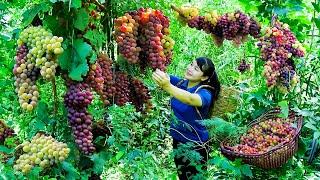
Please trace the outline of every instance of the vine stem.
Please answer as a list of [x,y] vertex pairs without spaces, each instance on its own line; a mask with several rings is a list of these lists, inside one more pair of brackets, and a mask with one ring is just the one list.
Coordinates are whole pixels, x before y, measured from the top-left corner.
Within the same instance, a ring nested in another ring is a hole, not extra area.
[[56,81],[54,77],[52,80],[52,88],[54,99],[54,109],[53,113],[56,115],[57,111],[57,104],[58,100],[57,96]]
[[180,9],[173,5],[171,5],[171,9],[172,9],[178,13],[180,17],[184,19],[184,20],[188,20],[187,19],[183,14]]

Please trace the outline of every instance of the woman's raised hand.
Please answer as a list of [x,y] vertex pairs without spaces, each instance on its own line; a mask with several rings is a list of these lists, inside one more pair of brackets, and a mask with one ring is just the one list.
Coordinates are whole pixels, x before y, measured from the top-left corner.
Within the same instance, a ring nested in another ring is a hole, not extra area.
[[159,84],[160,88],[164,88],[169,86],[170,84],[170,76],[166,73],[158,69],[157,69],[153,72],[152,77],[152,78],[157,84],[158,86]]

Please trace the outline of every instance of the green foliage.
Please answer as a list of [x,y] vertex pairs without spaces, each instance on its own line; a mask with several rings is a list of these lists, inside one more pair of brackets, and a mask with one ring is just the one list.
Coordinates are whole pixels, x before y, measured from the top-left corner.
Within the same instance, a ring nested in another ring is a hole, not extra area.
[[[125,63],[112,52],[116,52],[112,38],[112,20],[128,11],[144,7],[150,7],[161,10],[169,17],[171,36],[175,41],[173,61],[168,68],[167,73],[182,76],[186,67],[195,57],[206,56],[213,59],[220,79],[223,85],[234,87],[241,92],[236,111],[227,115],[224,119],[216,118],[204,120],[203,124],[208,127],[214,140],[209,162],[208,171],[200,173],[195,179],[245,179],[249,178],[262,179],[291,179],[316,178],[320,176],[318,172],[320,160],[318,155],[311,164],[306,163],[312,148],[309,144],[315,139],[319,139],[320,134],[319,123],[319,93],[320,77],[317,72],[320,68],[319,59],[319,1],[283,0],[259,1],[255,0],[199,1],[192,1],[191,4],[198,6],[203,12],[216,9],[220,13],[231,12],[238,9],[257,17],[263,27],[269,26],[272,14],[276,14],[281,21],[289,24],[292,30],[308,50],[307,57],[295,60],[297,73],[301,78],[297,87],[287,94],[269,90],[265,85],[265,79],[261,75],[264,63],[259,59],[259,51],[252,38],[238,48],[226,41],[222,47],[215,47],[211,37],[203,32],[180,25],[170,7],[171,3],[180,6],[187,2],[180,0],[171,1],[167,0],[153,1],[142,0],[124,1],[98,1],[106,7],[100,22],[93,21],[86,10],[81,6],[81,0],[52,0],[48,1],[14,0],[0,2],[0,19],[6,19],[0,22],[0,87],[1,95],[0,116],[19,134],[14,138],[7,139],[4,146],[0,146],[0,151],[10,156],[7,162],[0,164],[0,179],[70,179],[87,179],[93,174],[101,174],[104,179],[175,179],[177,175],[173,160],[173,152],[169,135],[170,111],[167,105],[169,97],[157,88],[151,79],[151,69],[142,74],[138,68]],[[44,26],[55,35],[64,37],[64,52],[59,58],[59,66],[72,80],[82,81],[89,69],[89,63],[94,63],[100,50],[107,52],[119,64],[121,69],[142,79],[151,90],[154,109],[147,117],[137,113],[132,105],[120,107],[114,105],[107,109],[96,99],[89,109],[95,120],[102,120],[112,127],[112,135],[96,138],[95,143],[102,151],[89,157],[79,154],[66,119],[67,114],[62,100],[66,90],[62,77],[56,77],[57,99],[53,99],[52,82],[37,81],[41,98],[36,111],[29,113],[22,111],[17,100],[12,72],[17,38],[22,28],[29,25],[36,16],[40,17]],[[219,152],[219,142],[225,138],[235,139],[246,130],[246,125],[274,106],[280,106],[282,111],[281,116],[286,117],[291,108],[303,116],[305,125],[302,130],[298,153],[288,163],[277,169],[269,170],[261,169],[245,164],[240,160],[230,161]],[[43,131],[68,144],[72,151],[68,159],[44,172],[37,168],[25,176],[13,170],[12,166],[14,162],[13,152],[18,143],[30,139],[37,131]],[[183,154],[195,164],[200,158],[187,144],[185,149],[176,151],[179,155]],[[244,58],[252,65],[252,69],[242,75],[236,71],[237,64]],[[97,25],[98,29],[87,29],[89,23]],[[90,4],[89,11],[95,9],[97,5]],[[53,112],[55,100],[57,103],[57,112]]]
[[32,22],[36,15],[40,13],[41,12],[46,12],[50,10],[50,5],[46,2],[42,2],[44,3],[36,4],[35,4],[28,9],[22,14],[23,18],[23,20],[22,20],[24,24],[24,26],[28,26]]
[[76,12],[75,23],[74,22],[74,27],[82,31],[84,31],[87,26],[89,22],[89,16],[85,9],[83,8],[82,8]]
[[106,39],[104,34],[102,33],[104,32],[100,32],[97,30],[89,30],[84,36],[84,38],[88,39],[91,43],[92,44],[96,45],[96,49],[99,50],[99,49],[103,47],[102,46]]
[[246,128],[241,128],[230,122],[228,122],[220,118],[215,118],[211,119],[207,119],[202,121],[201,123],[205,126],[206,126],[209,131],[210,137],[214,138],[210,141],[216,142],[220,142],[224,140],[225,139],[235,140],[235,141],[239,140],[239,136],[245,132],[246,130]]
[[74,39],[73,44],[69,44],[68,48],[63,53],[59,58],[59,65],[60,65],[62,69],[70,71],[69,76],[72,79],[77,81],[81,81],[84,79],[80,76],[85,76],[89,70],[89,67],[87,63],[86,57],[91,53],[92,49],[92,47],[81,39]]

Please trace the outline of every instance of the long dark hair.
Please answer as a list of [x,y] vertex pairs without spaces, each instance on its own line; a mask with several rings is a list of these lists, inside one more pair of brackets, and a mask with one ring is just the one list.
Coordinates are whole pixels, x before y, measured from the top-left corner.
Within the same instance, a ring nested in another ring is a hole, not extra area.
[[203,73],[203,77],[204,76],[210,77],[206,80],[201,82],[200,84],[203,85],[208,85],[212,87],[214,89],[208,88],[207,88],[212,94],[212,99],[211,106],[213,105],[214,101],[216,101],[218,98],[221,88],[220,82],[218,78],[217,74],[215,70],[215,67],[211,59],[204,57],[198,57],[200,58],[196,58],[197,65],[198,65]]

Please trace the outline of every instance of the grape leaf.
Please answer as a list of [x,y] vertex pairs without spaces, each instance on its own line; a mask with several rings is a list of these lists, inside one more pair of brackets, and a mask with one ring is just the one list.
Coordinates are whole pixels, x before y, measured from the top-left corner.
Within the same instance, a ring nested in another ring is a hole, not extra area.
[[105,34],[104,36],[103,32],[99,32],[98,30],[91,30],[89,31],[83,36],[91,42],[91,44],[93,44],[97,46],[97,48],[98,50],[101,46],[102,48],[102,45],[105,40]]
[[83,80],[81,76],[84,75],[84,77],[87,73],[89,69],[86,58],[91,52],[92,51],[92,47],[81,39],[75,39],[73,45],[69,45],[68,47],[59,58],[59,65],[60,65],[62,69],[70,71],[69,72],[69,77],[74,80],[81,81]]
[[84,75],[85,76],[89,69],[89,67],[87,63],[86,62],[82,62],[84,63],[79,64],[74,68],[72,70],[69,74],[69,77],[74,80],[78,81],[82,81],[84,79],[80,76]]
[[312,2],[312,4],[314,8],[316,11],[316,12],[320,12],[320,7],[319,3]]
[[245,164],[240,167],[242,173],[246,176],[252,177],[253,175],[249,165]]
[[82,31],[84,31],[87,26],[88,26],[89,20],[89,16],[85,9],[84,8],[80,9],[78,12],[77,10],[75,22],[74,25],[74,27]]
[[67,172],[66,179],[68,180],[75,179],[79,179],[79,175],[80,173],[76,170],[74,166],[68,162],[64,161],[63,163],[62,161],[62,168]]
[[49,16],[45,16],[45,18],[43,22],[44,26],[51,30],[53,33],[53,34],[58,35],[62,34],[59,32],[65,29],[61,28],[61,26],[60,26],[56,16],[51,16],[47,15]]
[[0,152],[3,152],[7,154],[12,154],[13,153],[15,149],[14,148],[12,149],[7,148],[6,146],[0,145]]
[[281,114],[280,112],[279,117],[285,118],[288,117],[289,112],[289,108],[288,103],[287,101],[282,101],[277,104],[279,105],[281,109]]
[[23,21],[22,19],[24,26],[25,26],[29,25],[37,14],[41,11],[46,12],[50,10],[50,5],[44,2],[43,3],[37,4],[34,5],[29,8],[27,8],[27,9],[22,15],[23,17]]
[[96,62],[97,59],[97,55],[94,51],[91,57],[90,56],[90,61],[88,61],[92,64]]
[[71,53],[72,55],[72,50],[70,46],[66,49],[65,49],[63,53],[59,56],[58,61],[59,65],[63,70],[67,70],[71,69],[72,60]]
[[315,23],[318,29],[320,28],[320,16],[316,17],[318,18],[314,18],[312,19]]
[[274,10],[274,12],[278,15],[284,15],[288,13],[288,9],[286,8],[279,7],[275,7]]
[[0,10],[5,10],[7,7],[8,6],[4,3],[0,3]]
[[37,119],[41,121],[44,120],[46,120],[48,117],[48,111],[49,113],[48,107],[46,103],[42,101],[41,100],[38,104],[37,109]]
[[71,3],[71,7],[76,8],[80,8],[81,6],[81,0],[72,0]]
[[111,156],[112,155],[108,152],[101,151],[101,152],[97,154],[93,154],[90,158],[93,162],[94,164],[93,169],[94,173],[99,174],[101,174],[103,170],[103,168],[106,162]]
[[32,168],[32,169],[28,174],[28,179],[33,180],[37,180],[39,177],[40,171],[41,173],[42,168],[38,167],[36,167]]

